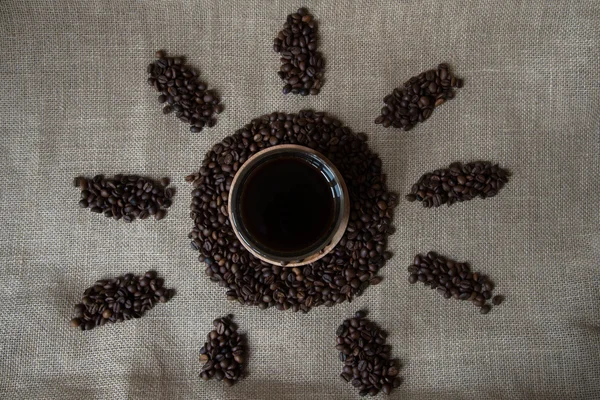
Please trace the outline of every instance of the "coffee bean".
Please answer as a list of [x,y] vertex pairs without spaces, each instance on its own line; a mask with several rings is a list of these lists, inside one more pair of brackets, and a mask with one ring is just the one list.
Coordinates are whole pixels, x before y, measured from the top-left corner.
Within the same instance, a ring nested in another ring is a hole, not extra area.
[[77,304],[74,308],[75,313],[77,318],[81,318],[83,315],[86,309],[85,305],[83,304]]
[[164,177],[160,179],[160,183],[163,187],[167,187],[170,183],[170,179],[166,177]]
[[383,280],[383,278],[378,276],[371,279],[370,280],[370,284],[372,285],[376,285],[382,282]]
[[407,131],[413,128],[416,123],[422,122],[430,117],[434,108],[444,103],[445,101],[454,97],[454,92],[450,85],[453,78],[456,82],[456,86],[452,87],[458,87],[458,80],[450,73],[446,64],[440,64],[437,70],[430,70],[409,79],[403,86],[396,89],[389,95],[384,98],[385,105],[381,110],[381,115],[375,119],[375,124],[380,124],[387,128],[391,126]]
[[494,296],[492,300],[493,305],[500,305],[503,301],[503,296],[497,295],[498,296]]
[[282,29],[274,39],[273,50],[281,55],[281,65],[278,75],[286,84],[282,90],[283,94],[317,95],[322,85],[322,71],[324,63],[321,53],[317,51],[317,25],[312,15],[307,12],[301,17],[299,12],[289,15]]
[[200,361],[206,363],[203,367],[200,376],[204,381],[214,378],[219,381],[223,380],[226,385],[230,386],[243,377],[245,346],[243,335],[238,334],[237,328],[231,321],[231,316],[227,316],[213,321],[214,328],[207,336],[208,340],[200,350]]
[[148,280],[152,280],[156,278],[157,276],[157,275],[156,271],[149,271],[144,274],[144,278]]
[[166,210],[162,209],[159,209],[154,216],[157,221],[162,219],[164,218],[166,214]]
[[386,334],[374,323],[368,320],[364,311],[359,311],[350,319],[345,320],[336,332],[337,336],[336,340],[338,344],[336,348],[339,352],[339,358],[344,364],[341,377],[359,390],[359,395],[371,394],[376,395],[380,390],[387,394],[400,383],[400,379],[396,377],[399,372],[396,359],[390,359],[390,346],[385,344]]
[[495,195],[508,181],[509,172],[490,162],[477,162],[462,164],[457,162],[452,164],[447,168],[427,173],[421,176],[417,183],[412,186],[411,193],[405,197],[409,201],[419,200],[424,207],[437,207],[445,203],[449,206],[457,202],[467,201],[479,197],[484,199]]
[[489,305],[483,305],[480,310],[481,315],[482,314],[486,314],[489,313],[489,312],[491,308]]
[[78,318],[73,318],[70,322],[70,326],[75,328],[80,326],[82,323],[82,321]]
[[222,112],[223,108],[216,94],[212,90],[207,90],[207,86],[198,80],[198,72],[192,68],[183,64],[183,59],[167,57],[163,51],[156,52],[158,60],[148,66],[149,77],[148,81],[160,94],[158,98],[159,103],[168,103],[163,109],[163,113],[168,114],[176,110],[176,116],[182,121],[191,125],[190,132],[200,132],[205,127],[212,127],[217,123],[213,115]]
[[107,323],[122,322],[134,318],[141,318],[147,310],[152,309],[162,295],[166,301],[175,296],[172,289],[166,290],[162,289],[154,290],[151,285],[141,284],[150,276],[156,277],[156,272],[149,271],[143,276],[136,276],[132,274],[127,274],[116,278],[99,280],[92,286],[85,290],[81,303],[75,306],[76,317],[70,321],[70,327],[78,327],[83,330],[90,330]]
[[[488,307],[486,311],[481,311],[482,314],[489,312],[489,307],[485,304],[487,300],[491,298],[491,292],[492,284],[487,277],[479,273],[471,273],[470,266],[466,263],[462,263],[440,256],[434,252],[429,252],[425,257],[419,254],[415,256],[412,265],[408,267],[410,283],[423,282],[425,286],[435,290],[446,299],[453,297],[459,300],[471,301],[476,307]],[[485,289],[488,286],[490,290]]]
[[[149,178],[130,175],[116,175],[112,178],[88,179],[83,177],[79,177],[82,198],[79,202],[79,206],[83,208],[90,208],[90,212],[103,213],[105,217],[111,217],[117,220],[122,218],[126,222],[131,222],[137,218],[144,219],[153,214],[157,220],[161,219],[167,214],[163,208],[168,208],[171,204],[171,198],[174,192],[172,188],[165,189],[165,184],[169,184],[169,178],[162,178],[158,183]],[[83,189],[83,187],[90,188],[90,190]]]
[[[377,273],[391,255],[385,252],[387,237],[391,232],[392,212],[397,203],[397,196],[387,191],[379,157],[370,151],[364,140],[337,120],[322,113],[304,110],[296,114],[273,113],[256,118],[232,135],[215,144],[207,154],[198,173],[190,175],[185,180],[194,184],[190,206],[194,227],[189,234],[192,249],[199,251],[206,266],[205,272],[210,280],[227,288],[227,298],[245,305],[305,312],[322,305],[329,306],[349,301],[363,293],[367,286],[378,281]],[[218,204],[227,201],[230,185],[237,170],[251,156],[261,150],[272,146],[271,141],[262,140],[273,133],[278,139],[278,144],[309,144],[332,161],[340,171],[349,189],[351,209],[348,228],[337,246],[320,260],[299,268],[300,275],[287,268],[264,263],[248,252],[233,233],[226,209],[222,210]],[[384,202],[387,206],[383,210],[378,202]],[[260,135],[260,141],[254,142],[255,135]],[[231,170],[224,170],[227,165],[232,165]]]

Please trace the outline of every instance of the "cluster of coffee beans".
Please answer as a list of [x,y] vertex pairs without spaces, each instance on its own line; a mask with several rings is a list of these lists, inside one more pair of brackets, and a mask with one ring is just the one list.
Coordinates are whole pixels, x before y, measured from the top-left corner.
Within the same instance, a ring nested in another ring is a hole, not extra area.
[[80,208],[90,208],[92,212],[102,213],[107,217],[117,220],[122,219],[126,222],[132,222],[136,218],[145,219],[152,215],[158,221],[166,216],[166,208],[170,207],[174,189],[165,187],[169,185],[169,178],[163,178],[157,182],[149,178],[140,177],[136,175],[116,175],[112,178],[106,178],[102,175],[97,175],[92,178],[76,177],[73,186],[81,188],[81,198],[79,202]]
[[410,194],[405,196],[408,201],[419,200],[425,208],[437,207],[445,203],[449,206],[457,202],[466,201],[478,197],[485,198],[495,196],[508,180],[509,173],[495,164],[487,162],[475,162],[466,164],[456,163],[451,164],[449,168],[437,170],[423,175],[416,184],[412,186]]
[[305,8],[300,8],[297,12],[289,15],[285,24],[274,40],[273,51],[280,53],[282,65],[278,74],[286,84],[282,91],[284,95],[290,93],[305,96],[309,94],[314,95],[318,94],[322,85],[322,70],[324,63],[321,53],[317,51],[317,23]]
[[409,79],[402,87],[394,89],[393,93],[383,99],[385,105],[381,110],[381,115],[375,119],[375,124],[381,124],[386,128],[391,126],[408,131],[419,122],[423,122],[430,117],[435,107],[439,106],[449,99],[454,98],[455,94],[452,88],[459,88],[463,86],[463,81],[453,76],[449,69],[447,64],[440,64],[436,70],[429,70]]
[[200,361],[205,363],[202,369],[200,376],[204,381],[214,378],[219,381],[223,381],[228,386],[230,386],[243,377],[243,368],[245,361],[245,348],[243,338],[237,331],[237,327],[233,324],[229,317],[220,318],[213,321],[214,328],[207,336],[207,341],[204,346],[200,349]]
[[426,256],[416,255],[412,265],[407,268],[410,274],[408,279],[411,284],[418,282],[423,282],[425,286],[429,286],[432,289],[436,289],[438,293],[448,299],[452,297],[459,300],[466,300],[470,301],[477,307],[479,307],[482,314],[487,314],[492,307],[485,302],[491,299],[494,305],[499,305],[503,299],[500,295],[492,298],[492,293],[494,286],[487,276],[477,273],[472,273],[468,264],[459,262],[442,257],[433,252],[429,252]]
[[132,274],[128,274],[111,279],[100,280],[86,290],[80,303],[75,306],[76,317],[72,319],[70,323],[71,327],[78,327],[82,330],[90,330],[98,326],[102,326],[108,323],[121,322],[142,316],[158,302],[165,303],[174,296],[174,290],[164,288],[164,279],[157,277],[156,271],[149,271],[140,277]]
[[164,114],[168,114],[174,111],[176,116],[182,121],[191,125],[190,132],[199,132],[205,127],[211,127],[217,124],[213,114],[222,112],[223,108],[217,95],[212,91],[208,89],[207,84],[198,80],[198,72],[194,69],[183,64],[182,57],[166,57],[164,52],[159,51],[155,54],[158,60],[148,65],[147,71],[150,75],[148,83],[161,93],[158,98],[159,103],[166,103],[163,109]]
[[[262,309],[274,306],[281,310],[306,311],[319,305],[332,306],[362,294],[369,285],[382,281],[376,274],[391,254],[385,251],[387,237],[391,232],[392,211],[397,202],[396,196],[387,191],[379,157],[368,149],[365,134],[355,134],[339,121],[323,113],[305,110],[295,114],[273,113],[255,119],[232,135],[215,144],[205,157],[199,172],[188,176],[186,180],[193,183],[191,214],[194,226],[189,235],[192,248],[200,252],[199,260],[206,263],[206,273],[212,281],[227,289],[227,298],[248,305],[255,305]],[[243,247],[233,232],[228,216],[227,203],[230,187],[236,172],[246,160],[262,149],[283,143],[302,145],[318,151],[336,165],[348,187],[351,208],[347,230],[337,246],[328,254],[316,262],[299,267],[289,268],[268,264],[256,258]]]
[[385,344],[387,334],[375,324],[367,319],[364,312],[358,311],[353,318],[345,320],[336,331],[337,339],[336,348],[339,352],[340,359],[344,364],[341,376],[344,381],[349,382],[359,390],[359,395],[364,396],[368,394],[375,397],[380,391],[388,395],[392,390],[401,384],[401,380],[398,376],[399,368],[397,360],[389,359],[390,346]]

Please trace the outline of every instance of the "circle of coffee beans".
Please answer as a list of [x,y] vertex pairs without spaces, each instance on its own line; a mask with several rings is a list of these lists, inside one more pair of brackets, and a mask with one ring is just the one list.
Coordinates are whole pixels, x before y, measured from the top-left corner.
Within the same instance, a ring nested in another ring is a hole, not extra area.
[[309,94],[314,95],[318,94],[322,85],[322,70],[324,63],[321,53],[317,51],[317,23],[305,8],[300,8],[297,12],[289,15],[285,24],[274,40],[273,50],[281,55],[281,66],[278,75],[285,83],[282,92],[286,94],[290,93],[305,96]]
[[[375,275],[392,254],[385,251],[387,237],[391,232],[392,211],[397,202],[396,195],[387,191],[380,158],[369,150],[365,134],[355,134],[338,120],[323,113],[304,110],[296,114],[274,113],[256,118],[232,135],[215,144],[205,157],[199,172],[188,176],[186,180],[193,183],[191,214],[194,226],[189,235],[192,248],[200,252],[199,260],[206,263],[206,273],[212,281],[227,289],[227,299],[261,308],[276,307],[280,310],[307,311],[320,305],[331,306],[358,297],[371,284],[378,284],[382,278]],[[336,166],[344,178],[350,197],[350,212],[348,226],[344,235],[336,247],[322,259],[310,264],[293,268],[271,265],[256,258],[244,248],[233,232],[228,216],[227,201],[233,177],[246,160],[261,150],[279,144],[294,144],[306,146],[320,152]]]
[[463,81],[453,76],[447,64],[439,64],[437,70],[430,70],[411,78],[401,87],[394,89],[393,93],[383,99],[385,104],[381,111],[381,115],[375,119],[375,124],[380,124],[386,128],[390,126],[408,131],[418,123],[426,120],[432,115],[434,108],[455,97],[454,88],[459,88],[463,86]]
[[[480,308],[480,314],[486,314],[491,310],[491,306],[485,303],[492,298],[493,284],[487,276],[476,272],[472,273],[468,263],[461,263],[438,255],[434,252],[429,252],[426,256],[416,255],[412,265],[408,267],[409,277],[409,283],[413,284],[417,282],[421,282],[432,289],[436,289],[438,293],[447,299],[454,298],[460,300],[464,300],[471,301],[475,306]],[[495,305],[499,305],[503,299],[501,296],[495,296],[491,302]]]
[[401,384],[401,380],[398,376],[399,368],[397,360],[389,358],[390,346],[385,344],[387,334],[375,324],[367,319],[364,312],[360,311],[355,314],[354,318],[347,319],[337,329],[336,349],[340,352],[339,356],[344,365],[341,376],[344,381],[349,382],[358,390],[360,396],[370,395],[375,396],[381,391],[388,395],[392,390]]
[[408,201],[419,200],[425,208],[437,207],[445,203],[449,206],[457,202],[467,201],[477,197],[486,198],[495,196],[508,180],[509,172],[490,162],[475,162],[466,164],[456,163],[451,164],[448,169],[441,169],[425,174],[412,186],[410,194],[405,196]]
[[153,215],[156,220],[162,220],[166,215],[166,209],[170,207],[174,192],[174,188],[166,188],[170,182],[168,178],[163,178],[159,181],[155,181],[149,178],[140,177],[136,175],[116,175],[112,178],[106,178],[102,175],[97,175],[93,178],[77,177],[74,181],[74,186],[81,189],[81,198],[79,202],[80,208],[89,208],[92,213],[103,213],[105,217],[112,218],[116,220],[122,219],[126,222],[131,222],[137,218],[146,219]]
[[213,320],[214,329],[207,336],[207,341],[200,350],[200,361],[205,363],[199,376],[206,381],[213,378],[218,381],[222,381],[228,386],[232,386],[235,382],[243,377],[243,369],[245,362],[245,349],[243,336],[238,334],[236,326],[230,320],[230,316]]
[[129,274],[110,279],[99,280],[92,286],[85,290],[81,302],[75,306],[76,316],[70,322],[70,327],[78,327],[82,330],[90,330],[98,326],[102,326],[108,323],[122,322],[135,318],[140,318],[158,302],[164,303],[171,299],[175,294],[174,290],[164,288],[164,279],[157,277],[156,271],[149,271],[141,276]]
[[179,57],[167,57],[163,51],[156,52],[157,61],[148,65],[147,71],[150,76],[147,83],[161,93],[158,98],[159,103],[166,103],[163,109],[164,114],[174,113],[183,122],[191,125],[190,132],[200,132],[205,127],[211,127],[216,124],[216,120],[212,115],[222,113],[223,107],[214,91],[208,89],[207,84],[198,80],[198,71],[183,64],[183,59]]

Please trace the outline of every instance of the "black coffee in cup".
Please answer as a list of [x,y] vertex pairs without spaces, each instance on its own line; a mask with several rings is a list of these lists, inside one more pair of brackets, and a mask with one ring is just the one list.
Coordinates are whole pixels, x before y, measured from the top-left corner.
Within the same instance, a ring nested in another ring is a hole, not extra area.
[[336,214],[334,194],[330,183],[318,167],[304,159],[292,156],[284,156],[268,160],[256,166],[248,175],[241,191],[240,203],[241,219],[245,229],[260,246],[284,254],[300,254],[323,241],[333,231]]

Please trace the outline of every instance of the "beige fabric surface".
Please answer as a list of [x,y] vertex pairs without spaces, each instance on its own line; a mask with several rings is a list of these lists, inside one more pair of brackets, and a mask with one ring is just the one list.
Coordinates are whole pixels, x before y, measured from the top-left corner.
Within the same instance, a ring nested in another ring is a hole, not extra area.
[[[278,56],[272,52],[272,40],[288,14],[302,4],[289,1],[81,1],[3,0],[0,4],[0,362],[0,399],[355,399],[357,390],[340,380],[341,365],[333,345],[336,325],[358,309],[369,309],[371,318],[388,331],[393,355],[403,361],[403,384],[390,399],[600,399],[600,180],[599,66],[600,4],[597,0],[570,1],[458,0],[304,2],[320,23],[321,50],[326,58],[326,82],[319,97],[281,96]],[[429,210],[403,200],[396,210],[390,248],[395,255],[381,272],[385,280],[348,305],[315,309],[306,315],[244,307],[226,301],[223,288],[209,282],[188,243],[190,190],[183,177],[198,170],[205,152],[214,143],[257,116],[274,111],[296,112],[304,107],[329,112],[357,132],[366,132],[371,147],[381,155],[390,188],[404,195],[421,174],[456,161],[491,160],[513,171],[512,179],[498,197]],[[158,306],[141,319],[84,333],[67,327],[74,305],[95,279],[155,268],[179,294],[168,304]],[[71,186],[74,175],[133,173],[155,177],[170,176],[179,191],[166,220],[120,223],[78,208],[78,191]],[[226,108],[215,127],[194,135],[172,115],[164,116],[146,79],[146,67],[158,48],[184,56],[221,95]],[[385,95],[408,78],[445,61],[466,81],[456,98],[435,111],[431,119],[407,134],[373,125]],[[469,304],[447,300],[421,286],[408,285],[406,269],[415,253],[434,249],[491,276],[507,302],[483,317]],[[199,380],[198,354],[214,318],[231,312],[250,343],[248,378],[231,388]]]

